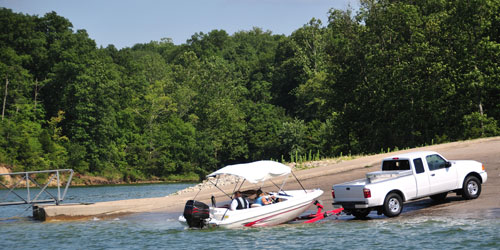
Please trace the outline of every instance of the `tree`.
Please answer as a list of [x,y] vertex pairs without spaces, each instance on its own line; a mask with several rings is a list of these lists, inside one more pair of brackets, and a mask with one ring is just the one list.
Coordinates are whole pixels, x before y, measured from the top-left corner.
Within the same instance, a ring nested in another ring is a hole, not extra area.
[[306,126],[303,120],[294,119],[293,121],[283,123],[283,127],[281,131],[280,130],[280,135],[282,146],[288,152],[288,156],[292,159],[298,155],[306,154],[305,147],[305,142]]

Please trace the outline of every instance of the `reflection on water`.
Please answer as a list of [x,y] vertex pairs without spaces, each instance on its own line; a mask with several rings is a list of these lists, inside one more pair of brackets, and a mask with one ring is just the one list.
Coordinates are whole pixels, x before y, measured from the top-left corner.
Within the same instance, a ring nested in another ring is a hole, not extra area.
[[[352,216],[330,217],[320,223],[312,224],[289,224],[266,228],[187,230],[177,222],[178,213],[147,213],[124,216],[110,220],[95,220],[68,222],[57,222],[45,223],[33,221],[26,216],[0,221],[1,249],[26,248],[40,248],[85,249],[89,248],[102,249],[269,249],[382,249],[395,248],[422,249],[473,249],[499,249],[500,245],[498,209],[489,212],[494,216],[465,216],[457,217],[456,215],[438,216],[407,213],[399,217],[390,219],[373,214],[374,220],[352,220]],[[83,197],[92,197],[97,200],[119,199],[161,196],[175,191],[163,191],[169,189],[180,189],[193,184],[184,184],[185,186],[154,185],[81,188],[72,188],[72,202],[90,202]],[[0,207],[3,218],[5,207]]]

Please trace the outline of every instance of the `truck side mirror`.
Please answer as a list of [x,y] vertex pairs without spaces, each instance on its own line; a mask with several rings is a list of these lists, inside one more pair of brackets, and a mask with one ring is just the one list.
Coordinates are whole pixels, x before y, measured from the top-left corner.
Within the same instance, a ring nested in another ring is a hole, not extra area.
[[448,161],[446,162],[445,163],[445,167],[448,168],[452,166],[452,163]]

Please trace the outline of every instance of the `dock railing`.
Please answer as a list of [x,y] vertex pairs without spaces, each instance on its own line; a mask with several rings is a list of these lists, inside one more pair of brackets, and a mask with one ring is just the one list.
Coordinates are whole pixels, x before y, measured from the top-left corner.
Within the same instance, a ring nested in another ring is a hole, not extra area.
[[[38,171],[20,172],[0,174],[0,191],[3,187],[9,191],[0,196],[0,206],[15,205],[27,204],[48,203],[54,202],[57,206],[63,201],[65,197],[73,176],[74,171],[71,169],[60,169],[56,170],[48,170]],[[48,174],[47,181],[48,182],[40,184],[36,179],[36,175]],[[66,181],[62,195],[61,193],[61,176],[69,174]],[[51,193],[56,191],[47,189],[52,182],[53,184],[54,178],[56,182],[56,188],[57,194]],[[7,197],[11,194],[17,197],[17,201],[7,201]],[[4,176],[10,176],[11,181],[16,182],[13,184],[9,184]],[[36,195],[32,196],[30,192],[34,191],[35,190]],[[26,190],[26,194],[21,194],[22,190]],[[40,197],[44,197],[44,199],[39,199]],[[41,195],[45,193],[45,197]]]

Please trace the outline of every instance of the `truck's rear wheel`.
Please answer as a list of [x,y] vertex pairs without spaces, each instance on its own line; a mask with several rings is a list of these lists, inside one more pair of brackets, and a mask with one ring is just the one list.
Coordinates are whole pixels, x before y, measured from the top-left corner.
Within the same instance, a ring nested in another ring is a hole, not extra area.
[[470,176],[465,179],[462,190],[462,194],[463,198],[468,199],[474,199],[478,198],[481,192],[481,183],[477,177],[473,176]]
[[370,213],[370,209],[356,209],[352,211],[351,210],[351,214],[357,218],[358,219],[365,219],[368,215]]
[[390,217],[394,217],[398,216],[401,212],[403,208],[403,206],[402,199],[400,195],[396,193],[390,193],[390,194],[386,196],[383,206],[383,212],[385,216]]
[[445,200],[447,195],[446,191],[445,193],[435,194],[437,195],[431,195],[430,198],[435,201],[437,202],[441,202]]

